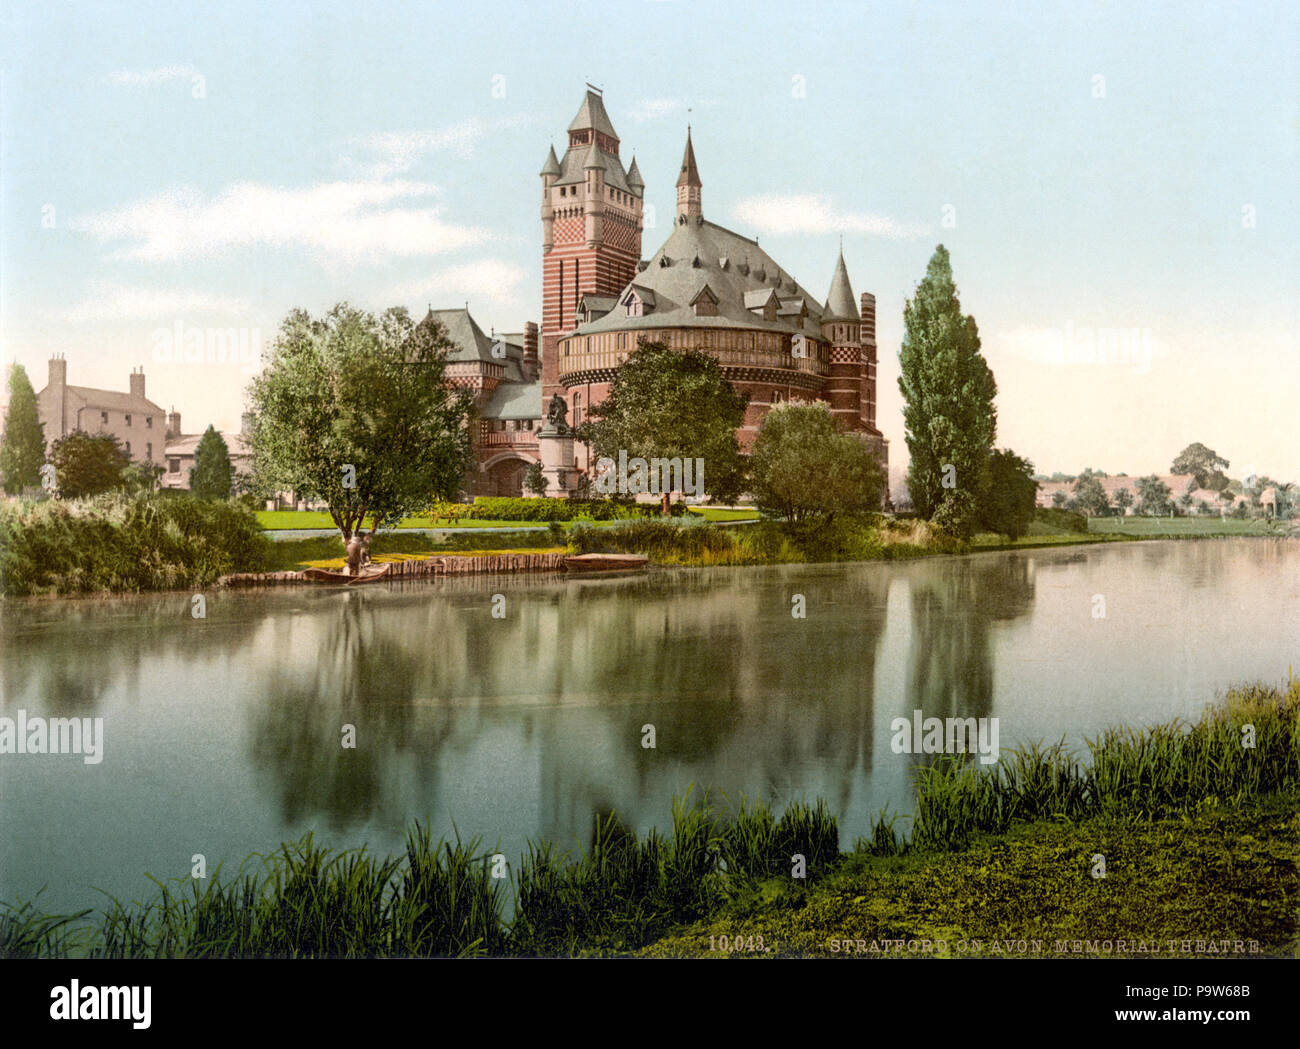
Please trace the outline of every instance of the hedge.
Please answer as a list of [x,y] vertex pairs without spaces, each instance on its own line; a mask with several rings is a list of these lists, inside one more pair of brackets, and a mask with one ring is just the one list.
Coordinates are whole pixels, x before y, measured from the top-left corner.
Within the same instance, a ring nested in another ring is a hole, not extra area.
[[480,520],[531,521],[543,522],[585,519],[600,521],[652,517],[660,514],[659,504],[618,503],[606,499],[589,500],[554,498],[479,497],[475,499],[469,515],[471,519]]

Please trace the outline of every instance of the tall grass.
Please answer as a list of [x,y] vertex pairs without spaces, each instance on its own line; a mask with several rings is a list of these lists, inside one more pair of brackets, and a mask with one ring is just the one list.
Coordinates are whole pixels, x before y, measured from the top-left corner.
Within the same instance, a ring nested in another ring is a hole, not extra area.
[[[918,772],[912,848],[963,849],[977,832],[1003,832],[1014,822],[1048,819],[1080,820],[1109,814],[1156,819],[1203,805],[1240,804],[1271,793],[1300,790],[1300,679],[1292,675],[1282,688],[1254,685],[1230,690],[1223,703],[1207,709],[1196,722],[1177,721],[1144,729],[1114,728],[1085,743],[1090,760],[1082,763],[1059,745],[1006,751],[998,765],[986,772],[948,758]],[[897,839],[895,852],[909,847]]]
[[262,534],[251,511],[235,501],[221,502],[154,494],[130,496],[114,492],[81,500],[18,501],[0,504],[0,591],[8,596],[160,590],[206,586],[227,572],[260,570],[268,553],[268,541]]

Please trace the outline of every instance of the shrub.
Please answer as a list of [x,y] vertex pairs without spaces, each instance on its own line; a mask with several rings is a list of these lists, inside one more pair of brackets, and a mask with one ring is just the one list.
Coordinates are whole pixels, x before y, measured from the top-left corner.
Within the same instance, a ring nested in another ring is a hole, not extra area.
[[582,518],[604,521],[636,517],[658,516],[660,508],[656,505],[617,502],[603,499],[586,500],[580,499],[485,497],[476,497],[469,515],[473,520],[546,521],[570,521]]
[[1034,520],[1060,531],[1080,533],[1087,533],[1088,529],[1087,519],[1084,515],[1058,507],[1044,508],[1040,507],[1035,509]]
[[74,501],[19,502],[0,507],[0,573],[5,594],[12,596],[46,593],[159,590],[208,585],[227,572],[260,570],[268,555],[268,543],[251,512],[237,503],[148,495],[131,496],[115,493]]

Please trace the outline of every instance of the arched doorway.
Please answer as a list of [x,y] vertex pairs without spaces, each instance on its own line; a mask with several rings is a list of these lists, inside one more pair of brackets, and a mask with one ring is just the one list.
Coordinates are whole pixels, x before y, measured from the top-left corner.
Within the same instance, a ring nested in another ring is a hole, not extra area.
[[483,480],[484,495],[521,498],[524,494],[523,482],[531,460],[509,456],[488,465]]

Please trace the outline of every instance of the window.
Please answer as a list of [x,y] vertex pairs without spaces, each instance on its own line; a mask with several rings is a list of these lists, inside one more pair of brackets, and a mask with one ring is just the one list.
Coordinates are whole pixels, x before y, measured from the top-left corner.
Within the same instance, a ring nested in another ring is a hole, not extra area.
[[125,443],[125,451],[128,456],[131,454],[131,446],[129,441]]
[[578,425],[581,421],[581,393],[574,394],[572,409],[573,413],[573,425]]
[[145,421],[145,425],[147,429],[152,429],[152,416],[146,416]]
[[125,425],[129,427],[132,425],[132,417],[129,413],[125,415]]
[[146,445],[146,459],[152,461],[152,445],[150,441]]
[[101,424],[106,425],[109,420],[107,411],[101,411]]
[[168,460],[168,469],[169,473],[176,474],[180,472],[180,457],[170,457]]

